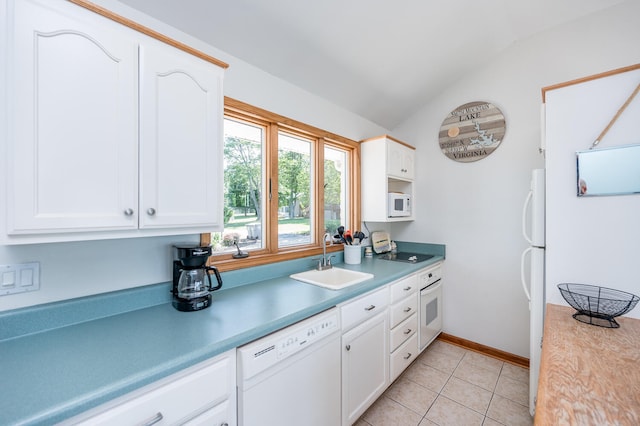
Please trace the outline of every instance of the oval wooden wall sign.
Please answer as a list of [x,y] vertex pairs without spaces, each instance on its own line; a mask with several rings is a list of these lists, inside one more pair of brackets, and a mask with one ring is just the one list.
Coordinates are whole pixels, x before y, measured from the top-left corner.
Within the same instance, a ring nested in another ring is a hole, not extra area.
[[448,158],[460,162],[472,162],[485,158],[498,148],[505,134],[506,128],[505,119],[499,108],[489,102],[472,102],[460,106],[451,112],[442,123],[439,134],[439,144],[442,151]]

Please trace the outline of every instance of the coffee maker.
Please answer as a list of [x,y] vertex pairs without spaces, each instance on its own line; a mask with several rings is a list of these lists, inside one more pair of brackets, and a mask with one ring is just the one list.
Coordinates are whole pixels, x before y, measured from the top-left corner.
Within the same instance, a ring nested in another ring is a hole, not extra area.
[[[172,287],[173,299],[172,304],[177,310],[186,312],[197,311],[209,307],[212,299],[211,292],[222,288],[222,280],[219,272],[217,268],[212,266],[206,266],[207,259],[211,256],[212,252],[211,246],[203,246],[195,244],[184,244],[182,245],[174,245],[177,260],[173,261],[173,289]],[[217,286],[213,286],[210,272],[213,272],[217,281]]]

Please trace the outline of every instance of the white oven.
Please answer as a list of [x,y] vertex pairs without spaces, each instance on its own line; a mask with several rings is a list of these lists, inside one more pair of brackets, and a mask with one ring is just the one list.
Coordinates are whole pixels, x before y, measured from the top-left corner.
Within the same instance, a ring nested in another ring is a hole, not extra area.
[[441,265],[437,266],[426,270],[418,274],[419,285],[421,289],[420,294],[419,319],[420,323],[419,332],[419,339],[420,351],[424,350],[438,335],[442,330],[442,283],[441,279],[442,273]]

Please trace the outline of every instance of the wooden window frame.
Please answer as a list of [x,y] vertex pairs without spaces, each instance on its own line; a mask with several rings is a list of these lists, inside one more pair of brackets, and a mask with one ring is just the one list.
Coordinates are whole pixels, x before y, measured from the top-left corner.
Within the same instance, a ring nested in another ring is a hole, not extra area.
[[[266,176],[271,178],[271,184],[274,189],[271,200],[267,199],[265,204],[271,203],[271,208],[267,208],[268,215],[264,218],[267,235],[268,246],[258,250],[251,251],[249,257],[241,259],[233,259],[232,252],[211,256],[208,263],[214,264],[222,272],[317,255],[323,252],[320,240],[324,234],[323,222],[324,208],[323,196],[324,174],[324,144],[346,150],[350,152],[348,200],[349,198],[349,222],[353,229],[359,229],[361,221],[360,194],[360,143],[343,137],[225,96],[224,103],[224,113],[226,117],[252,121],[260,125],[267,126],[266,143],[270,153],[270,162],[265,165]],[[314,239],[311,244],[285,247],[278,247],[278,219],[277,170],[278,148],[276,143],[271,143],[280,131],[316,140],[313,145],[314,173],[313,183],[315,224]],[[205,233],[200,236],[201,245],[211,244],[211,233]],[[326,245],[327,252],[342,251],[342,245]]]

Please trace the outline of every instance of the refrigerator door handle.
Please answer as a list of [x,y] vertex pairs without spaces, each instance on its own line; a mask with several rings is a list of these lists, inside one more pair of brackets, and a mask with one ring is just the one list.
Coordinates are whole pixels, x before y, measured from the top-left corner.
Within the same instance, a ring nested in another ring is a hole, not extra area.
[[533,196],[533,192],[534,191],[530,190],[524,203],[522,215],[522,232],[525,239],[529,244],[533,244],[532,237],[527,234],[527,230],[526,226],[527,222],[527,215]]
[[527,284],[525,277],[525,261],[526,255],[532,251],[533,247],[528,247],[528,248],[524,250],[521,256],[521,282],[526,296],[529,302],[530,305],[531,302],[531,297],[528,285]]

